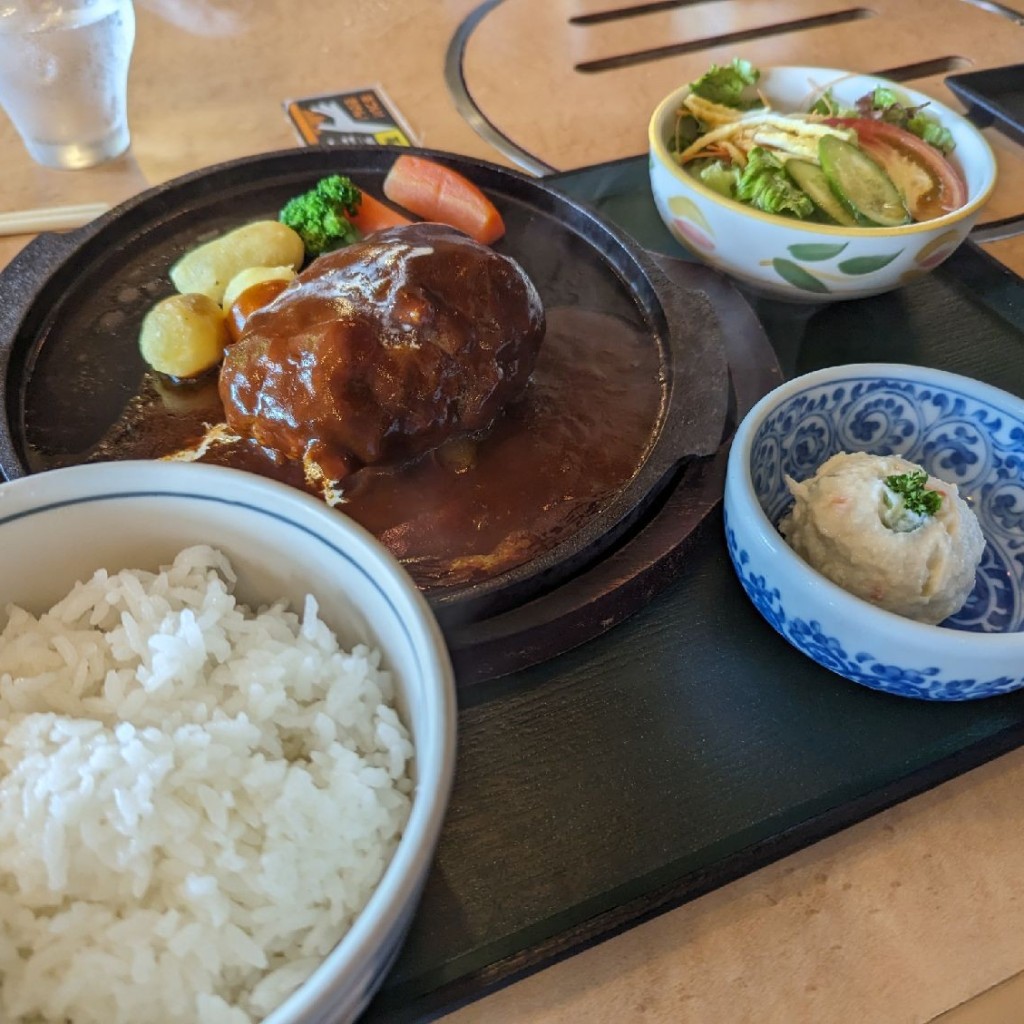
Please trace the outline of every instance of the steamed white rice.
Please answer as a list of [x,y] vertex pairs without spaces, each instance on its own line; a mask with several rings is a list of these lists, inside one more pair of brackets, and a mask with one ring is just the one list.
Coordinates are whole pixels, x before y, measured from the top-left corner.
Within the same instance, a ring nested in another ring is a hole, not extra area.
[[343,935],[374,890],[400,837],[410,809],[412,744],[395,710],[392,682],[375,649],[342,650],[309,596],[301,617],[278,605],[252,612],[232,597],[234,575],[225,557],[208,547],[193,547],[159,572],[99,572],[39,618],[11,605],[0,640],[0,1020],[7,1024],[244,1024],[260,1020],[304,980]]

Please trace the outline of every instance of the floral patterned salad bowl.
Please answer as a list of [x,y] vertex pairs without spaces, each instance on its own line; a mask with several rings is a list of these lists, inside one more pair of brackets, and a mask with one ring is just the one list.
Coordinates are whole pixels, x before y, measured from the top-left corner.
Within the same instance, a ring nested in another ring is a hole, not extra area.
[[816,214],[810,220],[768,213],[716,191],[680,166],[671,150],[678,111],[691,86],[684,85],[660,102],[649,123],[650,180],[653,197],[660,217],[678,242],[697,255],[756,291],[792,301],[817,303],[868,296],[891,290],[922,276],[946,259],[968,235],[996,181],[996,165],[992,152],[980,132],[969,121],[933,98],[884,79],[825,68],[787,66],[762,69],[756,86],[776,111],[788,113],[807,111],[811,103],[827,88],[836,102],[849,107],[880,86],[890,89],[909,108],[923,107],[936,122],[949,131],[954,147],[947,159],[961,179],[966,199],[958,208],[935,218],[893,227],[842,226]]
[[[763,617],[785,639],[826,668],[857,683],[897,695],[937,700],[966,700],[1002,694],[1024,686],[1024,400],[974,380],[938,370],[894,364],[855,364],[816,371],[782,384],[751,409],[735,435],[728,465],[724,505],[728,550],[742,587]],[[840,451],[901,455],[957,487],[977,516],[987,543],[971,594],[962,610],[936,627],[919,623],[873,606],[832,583],[792,551],[776,527],[791,503],[785,477],[801,480],[811,476],[826,459]]]

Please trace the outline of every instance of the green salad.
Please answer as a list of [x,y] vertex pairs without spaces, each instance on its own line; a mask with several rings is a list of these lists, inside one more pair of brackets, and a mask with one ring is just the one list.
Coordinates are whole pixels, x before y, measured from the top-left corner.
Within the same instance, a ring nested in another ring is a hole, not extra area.
[[849,107],[837,101],[831,89],[826,89],[803,111],[776,111],[758,87],[761,72],[746,60],[734,59],[730,65],[713,67],[693,83],[677,114],[669,148],[679,165],[713,191],[764,212],[802,220],[853,227],[895,227],[942,216],[966,204],[968,191],[958,171],[946,158],[955,146],[950,132],[921,105],[911,105],[890,84],[880,84]]

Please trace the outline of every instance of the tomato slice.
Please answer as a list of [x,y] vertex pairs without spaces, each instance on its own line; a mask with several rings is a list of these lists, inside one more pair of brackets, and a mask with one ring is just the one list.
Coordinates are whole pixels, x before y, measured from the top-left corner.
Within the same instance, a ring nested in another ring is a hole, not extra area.
[[867,118],[829,118],[826,123],[852,129],[856,132],[860,146],[883,167],[903,194],[913,217],[918,221],[933,219],[957,209],[967,202],[967,187],[957,171],[938,150],[914,134],[894,124]]
[[498,210],[477,186],[456,171],[427,159],[410,155],[401,155],[395,161],[384,182],[383,189],[388,199],[423,218],[458,228],[482,244],[491,244],[505,233],[505,225]]

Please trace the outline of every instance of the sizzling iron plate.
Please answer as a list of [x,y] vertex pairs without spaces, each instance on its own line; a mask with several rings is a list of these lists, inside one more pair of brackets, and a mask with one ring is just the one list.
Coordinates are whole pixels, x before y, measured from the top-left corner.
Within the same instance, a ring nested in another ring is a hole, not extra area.
[[[7,478],[84,460],[141,389],[146,370],[137,348],[139,324],[152,303],[172,291],[166,270],[185,251],[248,220],[275,216],[282,203],[329,173],[348,174],[369,191],[380,195],[383,178],[397,154],[392,148],[292,150],[218,165],[150,190],[75,233],[39,236],[0,275],[0,397],[0,469]],[[494,247],[516,258],[533,279],[547,308],[573,306],[625,320],[651,340],[660,364],[661,409],[646,455],[631,482],[580,526],[572,536],[523,564],[480,583],[429,591],[428,598],[444,620],[476,619],[533,597],[599,558],[657,497],[682,459],[714,453],[722,439],[729,393],[728,374],[716,313],[704,295],[674,286],[652,257],[587,209],[540,181],[484,162],[428,151],[419,151],[464,172],[490,195],[506,219],[507,235]]]

